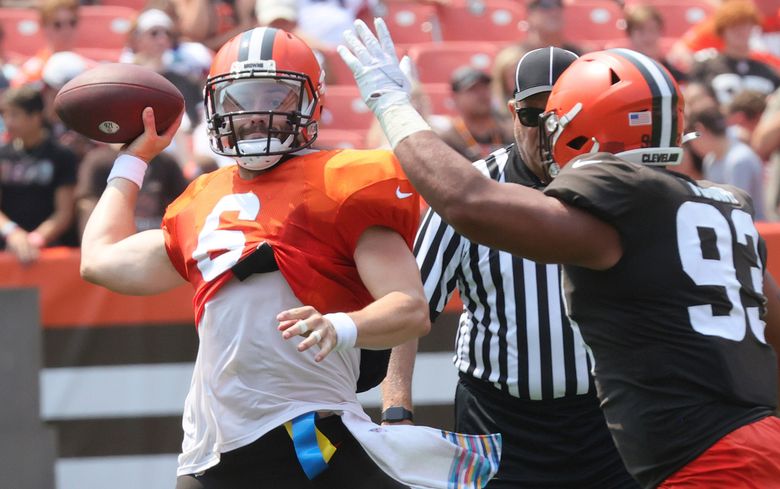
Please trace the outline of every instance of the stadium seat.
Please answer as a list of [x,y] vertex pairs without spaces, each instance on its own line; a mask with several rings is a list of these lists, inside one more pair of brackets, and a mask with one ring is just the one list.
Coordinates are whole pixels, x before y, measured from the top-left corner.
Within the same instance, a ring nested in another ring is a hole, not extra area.
[[95,5],[88,5],[80,7],[79,12],[80,18],[76,36],[76,47],[83,48],[121,49],[126,45],[129,31],[137,14],[136,10],[130,7]]
[[379,2],[371,8],[364,10],[360,18],[373,29],[373,17],[382,17],[390,30],[395,43],[401,44],[422,43],[440,40],[436,15],[437,11],[434,6],[414,3],[384,2]]
[[0,22],[4,33],[3,46],[6,51],[24,58],[30,57],[40,50],[46,44],[38,21],[39,15],[35,10],[24,8],[2,8],[0,11]]
[[356,85],[352,73],[335,49],[319,51],[324,61],[323,67],[326,73],[326,81],[329,86],[336,85]]
[[324,129],[319,132],[314,146],[319,149],[360,149],[365,148],[366,131],[360,130]]
[[564,9],[564,31],[569,39],[573,42],[587,42],[599,44],[625,37],[625,23],[621,9],[613,0],[587,0],[566,5]]
[[522,41],[525,37],[525,9],[521,1],[514,0],[487,0],[478,2],[455,2],[451,5],[439,6],[437,12],[441,34],[441,40],[446,41],[466,41],[501,42],[506,43]]
[[118,62],[122,51],[121,49],[107,49],[92,47],[90,48],[84,47],[76,48],[73,51],[80,55],[92,60],[100,62]]
[[443,42],[411,46],[407,53],[416,65],[420,81],[424,83],[449,83],[451,73],[460,66],[469,65],[487,72],[492,68],[494,58],[499,48],[496,44],[485,42]]
[[128,7],[133,9],[139,12],[144,9],[147,3],[147,0],[101,0],[100,4],[107,6],[113,6]]
[[428,97],[432,114],[452,116],[456,114],[451,88],[449,83],[430,83],[421,85],[424,92]]
[[331,86],[326,89],[323,113],[321,120],[321,127],[328,130],[332,129],[351,130],[368,130],[375,116],[363,101],[358,90],[357,86]]
[[626,3],[627,7],[642,4],[647,4],[656,8],[663,18],[665,27],[664,36],[671,37],[680,37],[691,27],[709,17],[715,10],[714,4],[706,0],[628,0]]

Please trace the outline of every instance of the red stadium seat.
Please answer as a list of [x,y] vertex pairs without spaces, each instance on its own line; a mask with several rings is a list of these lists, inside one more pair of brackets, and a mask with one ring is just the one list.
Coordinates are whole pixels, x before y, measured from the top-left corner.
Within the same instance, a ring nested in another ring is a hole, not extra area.
[[360,149],[365,148],[366,131],[354,130],[324,129],[319,132],[315,144],[316,149]]
[[575,43],[584,41],[598,44],[625,37],[625,23],[621,9],[613,0],[587,0],[566,5],[564,9],[564,31],[569,39]]
[[325,92],[323,114],[321,118],[321,129],[359,130],[365,131],[369,128],[374,118],[373,114],[363,101],[356,86],[329,86]]
[[139,12],[144,9],[147,3],[147,0],[101,0],[99,5],[112,6],[129,7]]
[[449,83],[430,83],[426,84],[423,84],[422,88],[424,92],[428,97],[432,114],[454,116],[456,113],[451,88]]
[[452,5],[440,6],[437,11],[441,33],[441,39],[445,41],[456,41],[521,42],[525,37],[525,9],[521,1],[514,0],[487,0],[483,2],[456,2]]
[[38,20],[39,16],[36,10],[23,8],[2,8],[0,11],[0,22],[4,33],[3,46],[5,50],[25,58],[33,55],[45,45],[45,41]]
[[118,62],[122,51],[121,49],[106,49],[93,47],[89,48],[83,47],[85,48],[75,48],[73,51],[80,55],[92,60],[100,62]]
[[706,0],[628,0],[626,3],[628,9],[634,5],[646,4],[655,7],[663,18],[665,27],[664,36],[671,37],[680,37],[692,26],[704,20],[716,11],[714,5]]
[[410,47],[407,54],[411,57],[417,67],[419,78],[422,83],[449,83],[451,73],[460,66],[469,65],[487,72],[492,68],[494,58],[499,48],[496,44],[485,42],[444,42],[440,43],[422,44]]
[[336,85],[356,85],[352,73],[335,49],[320,51],[324,59],[324,67],[326,74],[326,81],[329,86]]
[[380,3],[369,9],[365,9],[361,16],[362,20],[373,29],[373,17],[382,17],[387,25],[395,43],[404,44],[427,42],[439,40],[436,14],[437,12],[435,6],[412,3],[387,2],[389,3]]
[[80,7],[79,13],[80,18],[76,36],[76,47],[85,48],[120,49],[126,45],[129,31],[137,14],[136,10],[129,7],[115,6],[89,5]]

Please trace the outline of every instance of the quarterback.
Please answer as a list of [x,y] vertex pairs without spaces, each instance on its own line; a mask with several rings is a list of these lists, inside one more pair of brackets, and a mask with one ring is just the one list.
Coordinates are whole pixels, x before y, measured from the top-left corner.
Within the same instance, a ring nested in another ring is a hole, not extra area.
[[427,306],[411,247],[419,217],[419,200],[390,151],[313,151],[324,98],[323,73],[310,48],[292,34],[272,28],[256,28],[235,36],[216,53],[204,94],[212,150],[235,159],[237,164],[197,178],[167,209],[161,229],[135,233],[132,214],[147,162],[169,144],[177,125],[158,136],[152,109],[143,111],[145,132],[116,160],[106,189],[88,222],[83,237],[81,270],[83,278],[124,294],[152,294],[189,282],[194,289],[195,318],[200,342],[183,418],[184,437],[178,468],[177,489],[331,488],[479,487],[496,472],[501,440],[496,436],[467,437],[428,428],[408,427],[381,428],[369,421],[355,394],[382,379],[388,356],[375,353],[426,333],[429,328]]
[[579,329],[592,357],[597,392],[616,446],[629,472],[646,488],[731,489],[780,488],[780,421],[773,414],[777,404],[777,360],[767,340],[780,326],[773,318],[779,302],[775,291],[765,295],[766,248],[753,223],[753,205],[748,195],[734,187],[693,180],[664,168],[681,160],[683,98],[675,81],[661,65],[634,50],[618,49],[588,53],[572,63],[555,82],[540,122],[540,152],[551,182],[543,192],[488,179],[434,135],[409,103],[403,74],[384,21],[376,20],[377,39],[362,22],[345,34],[346,45],[338,49],[355,76],[364,99],[376,114],[404,170],[423,198],[464,237],[538,261],[564,264],[564,292],[572,326]]

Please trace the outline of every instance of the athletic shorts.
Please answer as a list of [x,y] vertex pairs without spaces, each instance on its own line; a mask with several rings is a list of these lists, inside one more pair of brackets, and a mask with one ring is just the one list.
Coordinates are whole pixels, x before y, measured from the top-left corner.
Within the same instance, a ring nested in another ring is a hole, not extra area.
[[249,445],[221,454],[219,464],[198,475],[178,476],[176,489],[386,489],[408,489],[382,471],[370,458],[344,425],[340,417],[335,415],[315,420],[316,427],[329,439],[336,449],[325,471],[310,481],[300,466],[291,438],[283,426],[278,427]]
[[595,394],[540,401],[521,400],[504,393],[486,382],[461,374],[456,390],[455,405],[455,431],[468,434],[502,433],[502,454],[497,475],[485,488],[493,489],[639,489],[639,485],[628,473],[616,450]]
[[657,487],[661,489],[780,489],[780,419],[774,416],[769,416],[758,421],[742,426],[723,437],[698,457],[668,478]]

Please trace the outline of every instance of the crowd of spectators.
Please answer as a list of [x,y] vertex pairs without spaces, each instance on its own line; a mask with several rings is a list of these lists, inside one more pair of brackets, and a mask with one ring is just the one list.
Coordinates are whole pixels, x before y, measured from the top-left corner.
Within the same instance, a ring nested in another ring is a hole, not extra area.
[[[357,104],[348,104],[358,118],[361,103],[355,86],[334,52],[342,31],[356,20],[387,11],[388,3],[409,5],[409,11],[390,22],[390,26],[416,26],[434,43],[444,44],[436,18],[423,16],[464,5],[477,17],[495,0],[146,0],[0,0],[0,231],[0,245],[24,262],[34,261],[43,246],[78,245],[81,229],[105,183],[105,178],[118,148],[91,141],[65,128],[51,108],[55,94],[67,81],[100,62],[138,63],[163,75],[179,88],[185,99],[186,117],[173,143],[152,165],[138,204],[139,230],[159,226],[164,207],[196,176],[234,162],[210,152],[202,102],[202,91],[214,50],[238,32],[263,24],[295,32],[317,51],[329,85],[353,86]],[[764,0],[617,0],[516,0],[522,10],[521,35],[489,47],[488,63],[464,52],[462,59],[424,68],[441,76],[436,84],[414,79],[414,101],[447,142],[470,159],[479,159],[512,140],[512,124],[506,101],[512,98],[515,65],[527,51],[553,44],[580,54],[595,49],[628,47],[662,62],[681,85],[686,98],[687,130],[701,134],[687,149],[682,173],[744,187],[754,198],[759,218],[780,221],[780,11],[774,1]],[[85,47],[84,10],[103,5],[120,6],[130,13],[123,31],[124,45],[111,50],[99,41]],[[319,147],[383,147],[387,143],[370,121],[361,129],[339,127],[338,121],[344,121],[344,104],[329,105],[326,92],[325,107],[335,114],[330,124],[324,116]],[[599,5],[619,10],[620,37],[591,40],[587,29],[573,29],[582,19],[570,16],[566,9],[591,4],[590,18],[605,16]],[[10,13],[35,13],[37,46],[21,46],[8,29],[23,28],[10,20]],[[681,32],[672,7],[687,3],[702,16]],[[472,43],[460,41],[453,45],[479,44],[480,32],[475,30]],[[399,42],[399,50],[412,53],[414,44]]]

